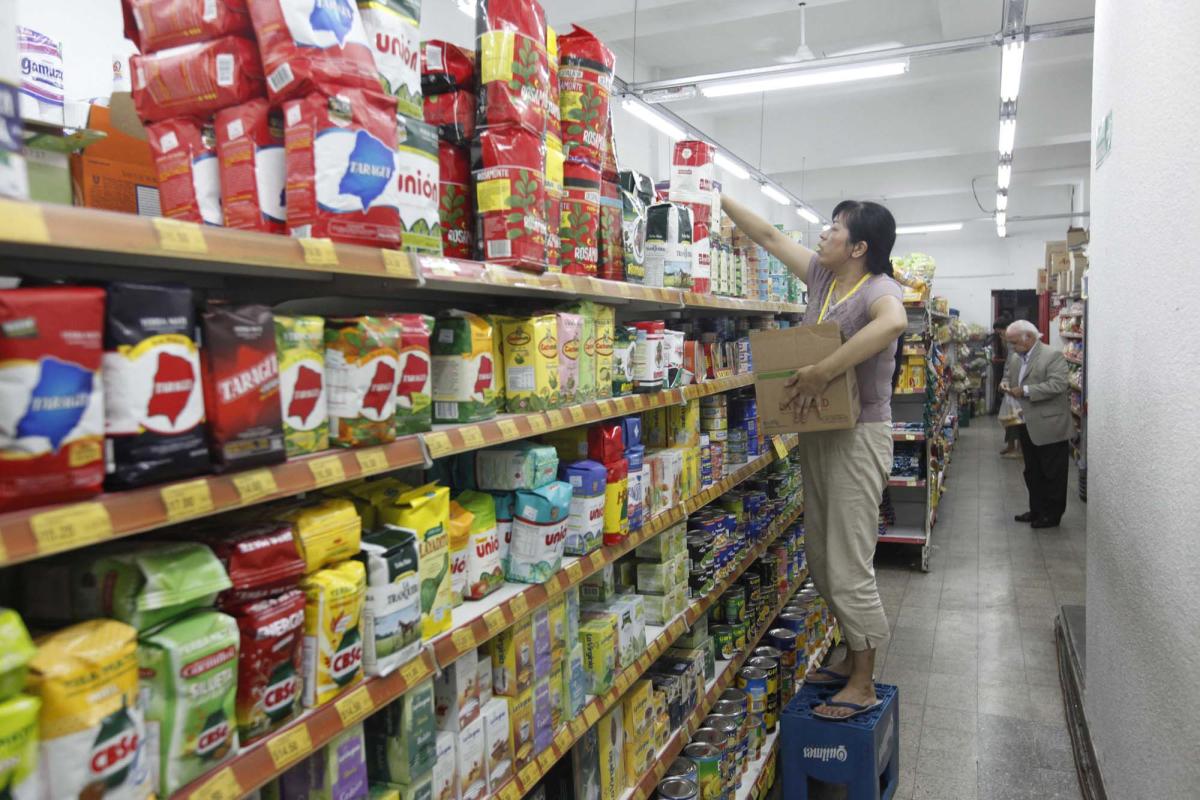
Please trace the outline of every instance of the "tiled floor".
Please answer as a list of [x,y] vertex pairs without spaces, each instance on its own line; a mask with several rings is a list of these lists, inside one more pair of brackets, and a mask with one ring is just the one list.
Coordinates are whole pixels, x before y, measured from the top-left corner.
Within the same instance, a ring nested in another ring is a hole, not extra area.
[[1010,798],[1049,800],[1080,797],[1062,706],[1053,633],[1058,605],[1083,603],[1085,567],[1085,512],[1076,492],[1076,473],[1073,465],[1067,512],[1059,529],[1035,530],[1012,519],[1027,508],[1021,461],[999,458],[1003,432],[991,417],[963,429],[950,466],[948,486],[933,535],[932,571],[924,574],[910,564],[913,550],[882,549],[877,560],[879,588],[894,632],[877,663],[877,679],[901,687],[901,775],[896,800],[1006,800]]

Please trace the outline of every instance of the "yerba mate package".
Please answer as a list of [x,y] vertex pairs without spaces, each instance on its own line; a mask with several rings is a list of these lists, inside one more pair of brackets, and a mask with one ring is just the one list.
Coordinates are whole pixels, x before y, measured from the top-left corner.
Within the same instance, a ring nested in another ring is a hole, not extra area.
[[449,488],[429,484],[401,494],[380,510],[380,522],[413,533],[418,544],[421,583],[420,589],[423,638],[428,640],[449,629],[452,621],[451,586],[449,542]]
[[38,797],[38,720],[41,702],[38,698],[19,694],[0,702],[0,784],[12,800],[23,800]]
[[227,471],[280,463],[286,459],[279,391],[279,371],[273,315],[269,307],[261,305],[230,306],[218,305],[203,314],[203,344],[201,352],[211,452],[216,471]]
[[284,136],[282,115],[276,110],[272,110],[264,98],[255,98],[245,103],[217,112],[213,124],[219,161],[219,179],[221,207],[225,227],[281,234],[286,232],[286,206],[284,192],[285,168]]
[[515,493],[512,538],[506,562],[506,575],[509,580],[527,583],[539,583],[548,580],[560,568],[566,540],[572,493],[571,484],[560,481],[556,481],[537,489],[519,490]]
[[436,755],[436,734],[435,695],[433,681],[429,679],[411,688],[397,700],[371,716],[365,722],[367,741],[367,768],[372,781],[407,784],[417,783],[423,775],[428,784],[427,774],[433,766]]
[[461,493],[455,498],[456,502],[472,514],[472,520],[467,551],[465,588],[463,593],[464,599],[479,600],[504,584],[504,573],[501,556],[494,501],[492,495],[482,492],[469,490]]
[[128,0],[122,0],[125,19],[125,36],[136,44],[143,54],[214,39],[230,34],[253,36],[246,0]]
[[361,552],[356,558],[366,565],[366,600],[363,629],[364,663],[367,675],[385,675],[415,657],[419,652],[422,630],[418,543],[414,533],[389,526],[364,535]]
[[390,320],[398,326],[397,352],[398,356],[398,375],[396,389],[395,432],[401,435],[429,431],[432,423],[432,391],[430,339],[434,324],[432,316],[418,314],[400,314],[389,316]]
[[104,396],[101,378],[104,307],[104,290],[83,287],[19,288],[0,291],[0,510],[81,499],[99,493],[104,475]]
[[439,156],[437,132],[434,127],[421,121],[397,116],[396,169],[396,202],[399,210],[401,230],[401,250],[442,256],[442,239],[439,214]]
[[119,282],[108,285],[103,366],[105,397],[105,428],[108,438],[107,485],[111,488],[129,488],[186,477],[208,471],[210,464],[205,425],[205,412],[192,290],[183,286]]
[[477,219],[477,246],[484,261],[540,272],[544,270],[546,263],[545,152],[544,136],[514,125],[484,129],[479,135],[480,161],[474,176]]
[[139,638],[137,652],[139,680],[146,720],[148,743],[158,743],[158,753],[148,753],[157,763],[159,795],[166,796],[236,754],[240,746],[236,724],[236,702],[239,634],[236,621],[224,613],[200,609],[143,633]]
[[479,0],[476,10],[476,60],[479,70],[479,108],[478,123],[481,128],[506,125],[523,127],[541,138],[546,128],[546,109],[549,90],[549,70],[546,46],[546,27],[544,11],[536,0]]
[[397,124],[394,112],[375,105],[365,90],[339,89],[334,95],[314,94],[284,103],[288,227],[293,236],[323,238],[371,247],[398,248],[401,238],[396,156]]
[[496,366],[493,355],[493,339],[498,333],[486,318],[461,310],[449,310],[438,315],[430,347],[432,356],[434,423],[463,423],[476,422],[492,418],[497,411],[496,392]]
[[177,117],[146,126],[147,134],[158,178],[159,197],[163,217],[216,226],[225,224],[221,204],[220,171],[215,127],[189,117]]
[[572,32],[558,36],[559,69],[558,74],[559,104],[561,116],[564,153],[568,160],[577,159],[599,167],[608,131],[609,115],[609,103],[615,60],[613,53],[593,34],[578,26],[573,26]]
[[275,518],[290,523],[296,547],[305,563],[305,571],[310,573],[353,557],[358,553],[361,540],[362,522],[353,502],[342,498],[333,498],[290,508],[282,512],[274,511],[266,512]]
[[443,140],[439,144],[439,221],[442,237],[442,252],[445,257],[467,259],[472,257],[473,248],[472,226],[473,206],[470,182],[470,160],[468,148]]
[[423,112],[423,102],[421,86],[421,53],[419,32],[422,0],[356,0],[383,89],[396,102],[396,112],[407,117],[421,119]]
[[314,316],[288,316],[276,314],[274,318],[276,347],[279,364],[280,386],[279,394],[287,455],[291,457],[324,450],[329,447],[327,399],[325,388],[325,364],[324,319]]
[[237,36],[227,36],[222,38],[150,55],[133,55],[130,59],[130,68],[133,100],[140,118],[145,121],[159,121],[172,118],[189,117],[201,119],[221,109],[264,95],[263,72],[254,40]]
[[327,318],[325,329],[325,359],[331,444],[336,446],[353,447],[388,443],[396,439],[397,344],[397,323],[386,317]]
[[281,593],[295,587],[305,572],[305,563],[298,550],[290,524],[278,522],[265,522],[230,533],[226,525],[201,531],[197,536],[207,543],[221,563],[232,585],[218,596],[217,605],[221,609],[264,599]]
[[39,767],[40,796],[48,798],[102,797],[106,800],[144,800],[158,788],[151,783],[159,753],[147,751],[147,735],[138,698],[139,676],[137,633],[132,627],[112,620],[96,619],[70,626],[37,640],[38,651],[31,662],[27,691],[41,699]]
[[442,40],[426,40],[422,46],[422,68],[421,83],[424,107],[424,120],[438,129],[438,135],[441,140],[460,146],[468,144],[474,135],[476,107],[474,52]]
[[558,356],[557,319],[554,314],[544,314],[525,318],[505,320],[501,326],[505,379],[506,408],[509,413],[523,413],[557,408],[561,403]]
[[240,637],[236,705],[236,718],[241,742],[245,744],[280,728],[299,712],[302,688],[302,650],[306,600],[303,592],[293,589],[276,596],[232,607],[227,610],[237,622]]
[[306,576],[303,587],[306,596],[303,659],[303,697],[305,707],[313,707],[329,701],[344,689],[361,679],[363,651],[361,628],[362,611],[365,599],[365,570],[362,562],[350,560]]
[[598,254],[598,230],[600,211],[600,175],[598,167],[579,161],[566,161],[563,173],[564,195],[561,205],[559,232],[561,245],[560,264],[562,272],[571,274],[596,275]]

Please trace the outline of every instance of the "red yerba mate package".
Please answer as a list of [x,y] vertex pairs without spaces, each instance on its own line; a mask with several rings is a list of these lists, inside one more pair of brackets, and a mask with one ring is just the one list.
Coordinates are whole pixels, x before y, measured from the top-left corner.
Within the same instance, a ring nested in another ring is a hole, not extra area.
[[261,54],[268,89],[273,105],[317,91],[330,94],[347,89],[357,89],[371,94],[374,100],[395,111],[395,99],[385,96],[369,41],[355,0],[255,0],[250,5],[250,11]]
[[574,25],[572,31],[558,38],[559,60],[558,85],[564,155],[569,159],[577,159],[599,166],[606,147],[609,123],[609,104],[615,61],[613,53],[593,33]]
[[283,726],[297,714],[301,697],[302,654],[305,594],[297,589],[291,589],[277,596],[238,606],[223,609],[237,620],[240,635],[236,705],[236,714],[240,737],[243,744],[263,736]]
[[214,39],[231,34],[252,37],[253,30],[246,0],[122,0],[126,37],[137,44],[140,51],[147,54],[166,49]]
[[424,121],[438,128],[438,138],[458,144],[467,144],[474,135],[476,107],[474,52],[441,40],[428,40],[422,46],[422,73],[421,80],[424,99]]
[[257,98],[246,103],[223,110],[215,114],[214,125],[219,162],[221,206],[226,227],[275,233],[286,233],[286,209],[284,193],[285,161],[282,115],[272,111],[264,98]]
[[107,285],[103,365],[107,446],[107,488],[124,489],[183,478],[207,471],[211,465],[206,440],[205,409],[192,289],[185,286],[118,282]]
[[0,511],[85,498],[99,493],[104,475],[104,399],[101,376],[104,308],[103,289],[74,287],[0,289]]
[[547,118],[547,133],[561,139],[562,135],[559,79],[560,55],[557,34],[552,27],[547,26],[546,48],[547,52],[548,74],[548,90],[546,98]]
[[474,173],[478,239],[478,247],[484,261],[540,272],[546,267],[546,220],[544,174],[545,151],[543,137],[518,126],[504,126],[481,131],[479,139],[481,168]]
[[267,522],[230,534],[227,528],[206,530],[198,536],[211,547],[224,566],[233,586],[218,595],[217,606],[223,609],[258,601],[296,587],[305,572],[305,563],[296,546],[291,526],[287,523]]
[[476,63],[479,69],[478,124],[481,128],[500,125],[519,125],[539,135],[546,130],[546,110],[549,91],[549,72],[544,11],[536,0],[479,0],[476,12]]
[[238,36],[227,36],[220,39],[158,54],[132,56],[130,60],[133,99],[137,112],[143,121],[152,122],[183,116],[206,117],[219,110],[263,95],[265,91],[262,68],[254,41]]
[[164,217],[217,226],[222,225],[224,221],[221,205],[220,169],[216,148],[216,139],[214,127],[188,116],[147,125],[148,139],[158,178],[161,210]]
[[400,243],[399,187],[396,165],[397,127],[395,112],[374,104],[366,93],[356,90],[341,90],[332,96],[313,94],[284,104],[286,163],[287,223],[292,236],[322,238],[372,247],[397,248]]
[[473,203],[470,188],[470,162],[467,148],[458,146],[443,139],[439,144],[440,189],[439,196],[439,214],[443,243],[443,255],[452,258],[470,259],[472,254]]
[[461,90],[448,93],[424,96],[424,121],[437,127],[439,139],[462,145],[468,144],[475,134],[475,121],[476,95],[472,91]]
[[604,179],[601,183],[600,212],[598,236],[598,256],[597,273],[599,278],[621,281],[625,280],[623,229],[623,203],[620,197],[620,191],[617,183]]
[[561,243],[560,260],[562,272],[570,274],[597,275],[598,229],[600,214],[600,177],[598,167],[584,162],[568,160],[564,165],[564,195],[561,205],[559,234]]
[[286,456],[282,427],[282,413],[279,398],[279,374],[272,312],[268,307],[259,305],[217,306],[203,315],[202,365],[205,377],[205,395],[209,418],[210,448],[215,467],[220,472],[283,462]]

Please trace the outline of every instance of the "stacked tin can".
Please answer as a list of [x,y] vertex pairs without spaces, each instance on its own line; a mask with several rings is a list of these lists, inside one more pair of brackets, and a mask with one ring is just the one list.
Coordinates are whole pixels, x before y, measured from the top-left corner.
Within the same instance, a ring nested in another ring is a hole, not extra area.
[[689,595],[693,598],[704,597],[713,590],[716,580],[715,547],[714,548],[715,536],[711,533],[700,530],[689,530],[686,540],[689,562]]
[[700,424],[702,433],[707,433],[711,442],[727,442],[729,429],[728,400],[726,394],[720,393],[700,398]]
[[727,577],[730,573],[738,555],[745,547],[745,543],[738,534],[736,516],[729,512],[709,506],[695,513],[689,518],[688,525],[689,534],[700,532],[711,535],[714,558],[714,580],[719,581]]
[[714,483],[714,478],[711,441],[707,433],[701,433],[699,438],[700,456],[700,467],[701,487],[706,488],[710,486]]
[[[743,461],[758,457],[761,453],[758,428],[757,409],[757,402],[754,396],[738,395],[730,401],[728,412],[729,442],[728,447],[730,452],[745,456]],[[730,460],[734,460],[732,454]]]

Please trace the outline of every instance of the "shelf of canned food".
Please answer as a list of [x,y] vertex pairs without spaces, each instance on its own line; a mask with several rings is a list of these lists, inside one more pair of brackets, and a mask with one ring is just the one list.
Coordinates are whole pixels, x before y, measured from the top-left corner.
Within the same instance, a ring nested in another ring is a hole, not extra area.
[[[326,703],[303,713],[296,721],[245,748],[213,774],[202,776],[173,796],[205,798],[223,796],[219,793],[235,786],[242,792],[255,788],[322,746],[340,733],[394,702],[411,688],[427,680],[469,652],[508,629],[644,543],[650,541],[778,460],[780,449],[785,453],[795,446],[795,436],[785,436],[775,446],[726,477],[647,521],[642,528],[617,546],[607,546],[578,558],[567,557],[552,579],[538,584],[508,583],[482,600],[463,604],[454,610],[451,629],[426,643],[418,655],[386,675],[370,677]],[[683,631],[685,616],[680,616],[660,634],[660,653]]]
[[589,299],[658,308],[720,309],[734,313],[803,313],[804,305],[721,296],[571,274],[527,272],[497,265],[332,242],[327,239],[302,239],[94,209],[0,199],[0,253],[48,262],[104,265],[215,275],[252,275],[327,283],[340,278],[374,279],[352,293],[389,291],[398,285],[408,289]]
[[0,566],[14,564],[180,523],[251,506],[405,468],[429,464],[432,459],[519,440],[629,414],[673,406],[690,400],[753,385],[753,375],[748,372],[655,393],[629,395],[586,402],[542,412],[503,415],[480,423],[461,425],[438,425],[430,432],[401,437],[385,445],[326,451],[309,456],[290,459],[283,464],[224,475],[211,475],[136,489],[107,493],[87,502],[27,509],[0,514]]

